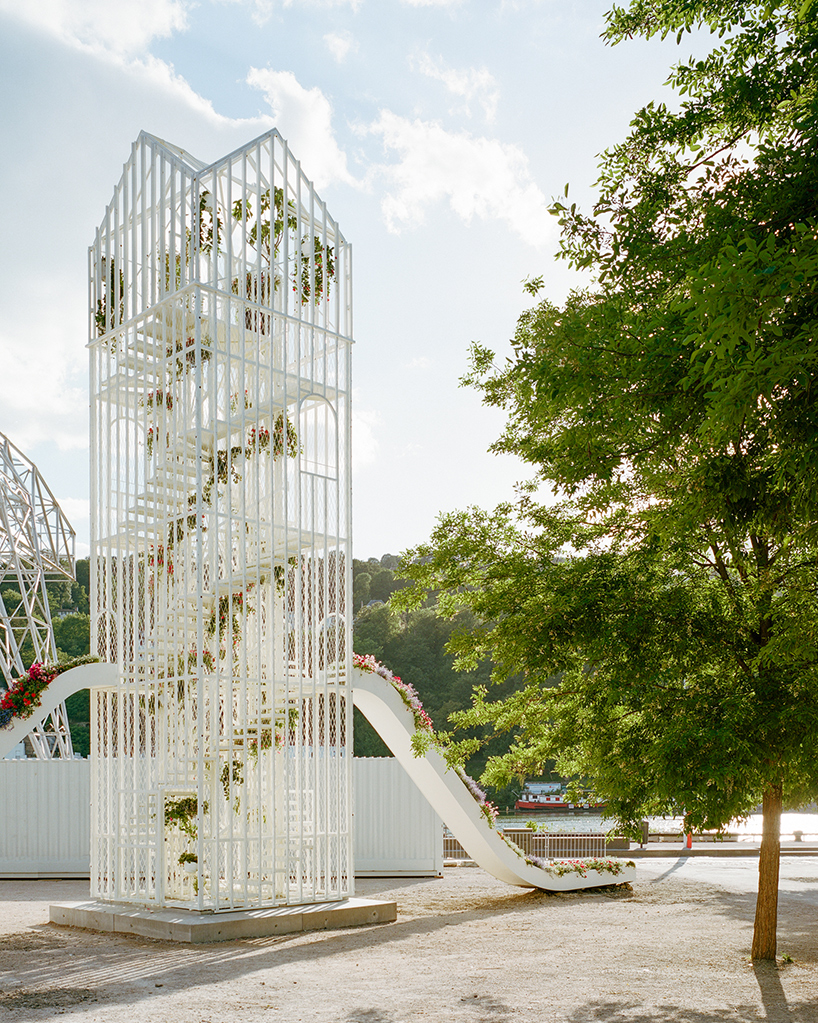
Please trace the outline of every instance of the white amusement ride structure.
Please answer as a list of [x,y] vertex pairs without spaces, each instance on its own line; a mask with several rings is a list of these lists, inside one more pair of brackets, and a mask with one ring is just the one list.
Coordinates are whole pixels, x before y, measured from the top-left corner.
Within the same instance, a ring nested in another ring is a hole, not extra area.
[[[46,586],[48,579],[74,579],[75,561],[75,533],[36,466],[4,435],[0,433],[0,693],[13,685],[14,680],[26,674],[29,665],[23,662],[23,649],[28,641],[33,651],[32,662],[56,662],[57,654]],[[73,752],[65,705],[60,701],[44,720],[34,725],[27,737],[37,759],[72,758]],[[3,596],[13,592],[20,595],[9,607]]]
[[119,668],[116,685],[95,688],[92,706],[92,894],[105,899],[218,911],[342,900],[350,893],[351,700],[345,698],[351,651],[346,610],[349,584],[351,249],[280,135],[275,130],[208,166],[145,132],[136,141],[91,249],[92,535],[92,651]]

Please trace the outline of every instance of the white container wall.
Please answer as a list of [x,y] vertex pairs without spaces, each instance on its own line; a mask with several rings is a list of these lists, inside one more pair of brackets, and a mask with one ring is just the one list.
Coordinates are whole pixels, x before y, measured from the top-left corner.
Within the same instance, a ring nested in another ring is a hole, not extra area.
[[[50,762],[0,760],[0,818],[6,823],[0,831],[0,877],[74,876],[89,877],[90,761],[79,760]],[[353,759],[354,799],[353,847],[356,876],[433,875],[441,873],[443,857],[442,823],[397,761],[387,758]]]
[[93,709],[92,895],[107,899],[217,911],[343,899],[351,893],[350,703],[344,688],[351,652],[347,607],[350,533],[349,427],[350,423],[351,255],[348,244],[275,130],[209,167],[143,132],[135,144],[91,250],[92,520],[92,649],[120,668],[119,685],[96,692]]
[[0,760],[0,818],[4,822],[0,831],[0,876],[35,877],[39,876],[88,877],[89,868],[90,796],[90,763],[83,760]]
[[395,758],[359,758],[354,760],[354,832],[355,872],[357,876],[440,876],[443,868],[443,825],[429,803]]

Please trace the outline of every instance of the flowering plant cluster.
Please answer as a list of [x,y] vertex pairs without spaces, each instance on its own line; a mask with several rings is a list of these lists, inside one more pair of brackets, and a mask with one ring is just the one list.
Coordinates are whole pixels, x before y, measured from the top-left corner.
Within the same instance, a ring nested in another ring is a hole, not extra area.
[[[149,458],[152,456],[154,448],[154,440],[158,435],[158,429],[156,432],[153,426],[149,426],[147,430],[146,439],[146,451]],[[166,447],[170,445],[170,434],[166,432],[166,437],[165,441]]]
[[246,457],[249,457],[255,450],[262,451],[269,449],[270,443],[270,432],[265,427],[261,426],[257,431],[255,427],[251,428],[250,434],[247,439],[247,448]]
[[433,733],[434,727],[430,717],[424,708],[416,691],[412,685],[404,682],[371,655],[365,655],[353,654],[353,665],[362,670],[378,674],[392,685],[412,712],[416,729]]
[[169,411],[173,409],[173,398],[171,393],[163,391],[160,387],[153,391],[149,391],[140,402],[144,408],[150,409],[163,406]]
[[412,685],[404,682],[398,677],[393,675],[390,680],[393,687],[397,690],[403,701],[412,711],[416,728],[425,731],[434,732],[434,726],[430,717],[424,708],[416,691]]
[[[167,799],[165,803],[164,819],[166,828],[177,828],[191,838],[195,839],[197,835],[198,799],[194,796]],[[205,801],[202,807],[203,813],[208,813],[208,805]]]
[[455,771],[458,776],[474,799],[479,805],[481,813],[492,828],[496,828],[496,821],[499,813],[499,809],[487,799],[487,795],[473,778],[471,778],[460,766],[455,766]]
[[[236,648],[241,639],[241,624],[240,615],[254,612],[254,608],[246,603],[246,594],[242,591],[237,591],[230,594],[223,594],[219,597],[218,610],[214,608],[205,624],[205,631],[207,635],[212,636],[216,635],[218,625],[218,636],[221,643],[225,638],[229,621],[233,647]],[[248,586],[248,595],[253,585]]]
[[[231,413],[236,413],[239,409],[241,398],[239,392],[234,392],[230,397],[230,405]],[[243,407],[246,410],[252,407],[252,403],[249,399],[249,393],[247,389],[244,390],[244,400]]]
[[277,722],[275,729],[264,727],[260,729],[256,735],[250,735],[247,739],[247,749],[250,756],[257,757],[260,750],[263,751],[271,749],[274,743],[277,750],[283,748],[284,742],[284,735]]
[[625,866],[630,867],[635,867],[634,861],[628,861],[624,864],[618,859],[603,859],[592,858],[580,860],[547,861],[537,857],[526,858],[527,863],[540,868],[555,877],[560,877],[570,873],[576,873],[585,878],[589,870],[593,870],[599,873],[609,873],[614,876],[621,874]]
[[[434,736],[434,727],[430,717],[423,707],[414,687],[404,682],[371,655],[353,654],[353,664],[360,669],[378,674],[394,687],[413,714],[416,730]],[[486,794],[474,780],[460,766],[455,766],[454,770],[472,796],[479,805],[480,811],[490,827],[496,828],[496,822],[499,812],[498,808],[488,800]],[[416,749],[416,755],[422,751]]]
[[481,804],[485,803],[487,798],[486,794],[474,779],[470,776],[460,767],[455,767],[455,771],[470,793],[477,802]]
[[[163,406],[170,412],[173,407],[173,397],[171,393],[160,388],[150,391],[145,396],[140,399],[140,404],[149,410]],[[146,443],[147,457],[151,457],[154,447],[154,442],[158,436],[158,432],[152,425],[147,428]],[[170,444],[169,434],[166,433],[166,446]]]
[[296,433],[289,419],[285,417],[281,412],[274,423],[273,456],[277,459],[286,452],[287,457],[294,458],[298,455],[298,441]]
[[164,546],[160,544],[155,547],[151,545],[148,552],[147,559],[147,563],[150,568],[156,566],[160,571],[165,570],[169,576],[173,574],[174,569],[171,550],[165,551]]
[[[195,336],[188,336],[184,341],[180,338],[175,338],[175,343],[171,343],[166,346],[166,354],[168,361],[175,356],[175,376],[180,377],[188,373],[190,369],[194,368],[196,363]],[[201,358],[202,364],[210,360],[212,351],[204,346],[211,343],[207,336],[202,338]]]
[[[215,659],[213,653],[205,647],[202,651],[202,662],[203,668],[207,671],[213,671],[215,668]],[[197,647],[192,645],[187,657],[187,669],[189,673],[195,673],[197,666]]]
[[16,679],[11,687],[5,691],[0,699],[0,727],[8,727],[16,717],[25,719],[31,716],[42,701],[42,694],[57,675],[79,665],[96,662],[99,658],[87,655],[61,663],[48,665],[38,662],[32,664],[25,675]]
[[0,724],[7,725],[13,717],[28,718],[41,703],[41,695],[57,674],[53,667],[47,667],[39,662],[35,662],[30,667],[27,674],[17,679],[12,687],[5,692],[0,702]]
[[[529,865],[537,867],[556,877],[560,877],[570,873],[576,873],[583,877],[591,870],[616,876],[622,873],[624,868],[622,861],[615,859],[590,859],[571,861],[551,861],[536,857],[529,857],[496,826],[499,811],[495,804],[488,800],[486,794],[475,781],[460,766],[455,765],[454,770],[468,791],[479,805],[480,812],[488,824],[509,847]],[[434,729],[430,718],[424,709],[414,688],[396,676],[372,655],[353,654],[353,665],[361,670],[377,674],[393,685],[413,713],[416,729],[434,735]],[[635,867],[634,861],[628,861],[624,866]]]
[[[330,286],[336,275],[334,248],[327,245],[316,235],[311,239],[308,232],[299,238],[298,232],[299,222],[292,199],[286,199],[283,188],[277,187],[260,194],[256,211],[250,199],[235,201],[231,211],[233,219],[246,225],[246,240],[257,249],[269,267],[279,263],[280,247],[285,236],[289,235],[290,251],[295,258],[290,277],[293,292],[301,291],[301,303],[305,305],[311,298],[317,305],[322,298],[329,300]],[[282,279],[278,272],[258,274],[248,271],[246,277],[246,286],[240,286],[246,298],[260,304],[269,304],[272,289],[277,290]],[[248,329],[257,329],[253,310],[247,309],[245,315]],[[240,294],[239,278],[233,278],[233,294]],[[260,316],[259,330],[263,334],[266,324]],[[221,229],[217,226],[217,237]]]
[[276,717],[274,728],[264,727],[258,730],[256,735],[250,735],[247,740],[247,747],[249,755],[256,757],[260,751],[271,749],[274,743],[276,751],[284,748],[286,741],[287,733],[295,727],[298,720],[298,712],[296,708],[290,707],[287,712]]
[[496,823],[499,812],[499,810],[497,806],[488,800],[480,804],[480,812],[492,828],[496,828]]

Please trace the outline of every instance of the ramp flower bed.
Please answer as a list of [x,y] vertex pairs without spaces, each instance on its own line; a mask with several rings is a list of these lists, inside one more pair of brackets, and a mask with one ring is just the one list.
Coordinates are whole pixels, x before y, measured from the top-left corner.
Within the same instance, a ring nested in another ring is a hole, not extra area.
[[17,718],[28,719],[41,704],[43,693],[58,675],[80,665],[98,662],[98,657],[86,655],[63,662],[53,664],[33,663],[26,674],[16,679],[11,687],[0,697],[0,727],[9,727]]

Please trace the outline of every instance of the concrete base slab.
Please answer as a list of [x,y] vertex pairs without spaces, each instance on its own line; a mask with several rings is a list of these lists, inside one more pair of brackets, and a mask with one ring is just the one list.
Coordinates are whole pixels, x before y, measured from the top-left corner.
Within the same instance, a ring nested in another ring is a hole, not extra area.
[[196,944],[324,929],[349,927],[396,921],[397,903],[386,901],[352,898],[344,901],[256,910],[218,913],[202,913],[181,909],[154,909],[101,901],[59,903],[50,905],[50,922],[54,924],[107,932],[134,934],[151,938]]

